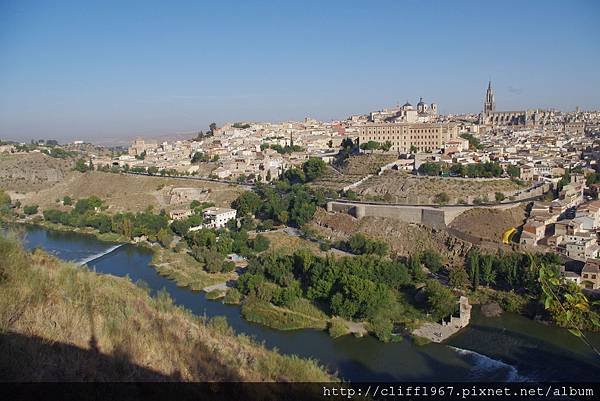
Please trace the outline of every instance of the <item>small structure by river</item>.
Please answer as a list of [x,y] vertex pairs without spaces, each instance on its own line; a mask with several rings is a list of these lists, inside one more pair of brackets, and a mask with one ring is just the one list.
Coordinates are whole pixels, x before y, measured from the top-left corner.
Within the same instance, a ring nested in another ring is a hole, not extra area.
[[440,343],[456,333],[460,330],[468,325],[470,321],[472,305],[469,304],[467,297],[461,296],[459,300],[459,317],[451,316],[448,322],[442,319],[441,323],[435,323],[431,322],[425,323],[413,331],[412,334],[419,337],[425,338],[433,342]]

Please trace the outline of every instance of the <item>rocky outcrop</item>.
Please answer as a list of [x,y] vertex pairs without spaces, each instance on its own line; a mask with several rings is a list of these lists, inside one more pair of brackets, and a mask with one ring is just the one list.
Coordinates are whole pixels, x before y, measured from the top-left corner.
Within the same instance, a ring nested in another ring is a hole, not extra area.
[[481,309],[482,314],[486,317],[496,317],[500,316],[503,312],[503,310],[500,305],[496,302],[492,302],[482,306]]

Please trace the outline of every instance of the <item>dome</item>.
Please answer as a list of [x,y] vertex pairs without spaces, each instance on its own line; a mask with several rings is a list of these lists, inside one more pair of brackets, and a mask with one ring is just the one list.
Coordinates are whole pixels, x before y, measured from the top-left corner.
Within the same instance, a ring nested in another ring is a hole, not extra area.
[[422,99],[422,97],[421,97],[418,104],[417,105],[417,106],[421,106],[425,105],[425,104]]

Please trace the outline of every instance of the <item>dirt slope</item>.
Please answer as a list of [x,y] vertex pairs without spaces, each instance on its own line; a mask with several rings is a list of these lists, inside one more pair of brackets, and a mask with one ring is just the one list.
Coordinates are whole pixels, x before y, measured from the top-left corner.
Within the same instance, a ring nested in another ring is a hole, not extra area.
[[510,209],[504,210],[481,208],[467,210],[456,218],[450,225],[450,227],[457,230],[482,239],[498,242],[502,242],[502,234],[508,229],[512,227],[517,227],[523,224],[526,217],[525,205],[520,205]]

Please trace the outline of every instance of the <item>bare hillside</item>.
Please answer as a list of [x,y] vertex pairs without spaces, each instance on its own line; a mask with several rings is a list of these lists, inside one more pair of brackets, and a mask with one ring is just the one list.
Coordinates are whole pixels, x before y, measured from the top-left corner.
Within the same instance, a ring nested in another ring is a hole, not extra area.
[[225,184],[200,181],[160,177],[138,176],[98,172],[94,171],[85,173],[74,172],[65,179],[49,188],[37,191],[32,191],[18,197],[23,204],[38,204],[43,208],[56,206],[56,200],[68,195],[75,199],[94,195],[103,199],[110,212],[123,211],[141,211],[152,205],[156,210],[163,208],[170,209],[182,206],[169,203],[171,189],[185,187],[206,189],[207,193],[204,200],[213,202],[218,206],[229,206],[242,190],[238,187]]
[[53,158],[42,153],[32,152],[33,153],[0,154],[0,188],[12,191],[24,192],[39,190],[50,187],[60,182],[70,175],[73,161],[70,159]]
[[450,227],[457,230],[476,237],[497,242],[501,242],[503,233],[509,228],[521,226],[526,218],[525,205],[520,205],[513,208],[505,210],[482,208],[471,209],[464,212],[455,219],[450,225]]
[[424,227],[411,224],[392,218],[368,217],[357,219],[345,213],[328,213],[323,209],[318,209],[310,226],[315,229],[321,234],[334,241],[345,239],[354,233],[360,232],[385,241],[390,247],[391,252],[399,256],[409,256],[417,254],[427,249],[436,250],[446,257],[450,264],[462,264],[464,257],[470,248],[471,244],[451,236],[446,231],[437,231]]

